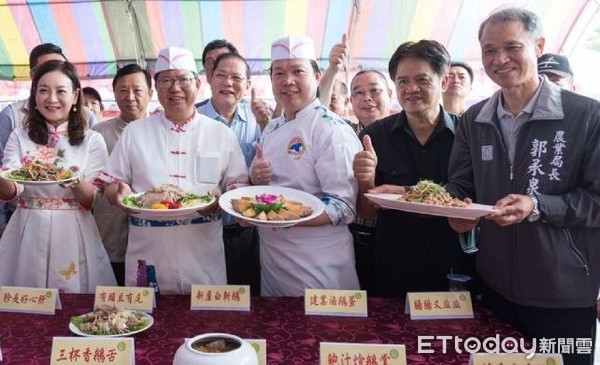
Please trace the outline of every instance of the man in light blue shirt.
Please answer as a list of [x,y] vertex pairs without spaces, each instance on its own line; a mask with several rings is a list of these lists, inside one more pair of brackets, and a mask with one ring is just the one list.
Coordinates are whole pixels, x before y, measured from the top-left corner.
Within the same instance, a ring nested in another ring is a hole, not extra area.
[[260,136],[260,128],[248,102],[243,99],[251,87],[250,74],[250,69],[247,63],[238,53],[226,53],[219,56],[215,62],[210,85],[212,94],[211,98],[197,107],[198,112],[223,123],[229,126],[236,136],[246,160],[246,165],[250,166],[255,154],[255,144]]
[[[209,100],[196,106],[198,112],[225,124],[230,127],[236,136],[244,155],[247,166],[250,166],[256,152],[255,143],[259,141],[261,131],[249,103],[243,101],[244,96],[251,88],[250,73],[250,68],[246,61],[238,53],[223,53],[215,60],[210,84],[212,96]],[[252,294],[257,296],[260,292],[260,275],[258,237],[255,229],[251,227],[242,227],[230,216],[226,216],[223,223],[224,227],[223,235],[224,241],[228,284],[245,284],[250,285]]]
[[[237,48],[231,43],[224,39],[217,39],[208,43],[203,50],[202,58],[202,62],[205,72],[207,83],[211,85],[215,65],[217,58],[223,54],[231,53],[239,55]],[[245,99],[240,100],[237,106],[240,114],[254,115],[262,131],[273,116],[274,112],[263,98],[256,98],[252,88],[252,98],[250,102]],[[211,101],[211,99],[206,99],[194,105],[199,110]]]

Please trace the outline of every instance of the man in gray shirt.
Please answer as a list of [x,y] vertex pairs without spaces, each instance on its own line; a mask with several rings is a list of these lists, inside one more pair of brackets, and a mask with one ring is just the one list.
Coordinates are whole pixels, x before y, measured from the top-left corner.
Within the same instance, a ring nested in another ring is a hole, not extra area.
[[[153,93],[150,73],[136,64],[129,64],[119,69],[113,80],[112,84],[116,102],[121,112],[118,117],[96,124],[93,129],[101,134],[106,142],[109,154],[112,152],[123,130],[130,122],[147,116],[147,107]],[[128,239],[128,214],[119,208],[110,204],[104,196],[95,204],[94,215],[105,248],[109,256],[118,285],[124,285],[125,265],[125,256]]]

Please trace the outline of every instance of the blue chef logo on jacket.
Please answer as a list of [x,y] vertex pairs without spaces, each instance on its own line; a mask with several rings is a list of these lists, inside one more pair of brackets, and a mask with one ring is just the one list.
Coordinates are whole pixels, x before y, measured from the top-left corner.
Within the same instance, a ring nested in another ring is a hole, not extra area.
[[303,140],[299,137],[293,137],[288,144],[287,152],[289,156],[296,160],[297,159],[301,158],[305,151],[305,144]]

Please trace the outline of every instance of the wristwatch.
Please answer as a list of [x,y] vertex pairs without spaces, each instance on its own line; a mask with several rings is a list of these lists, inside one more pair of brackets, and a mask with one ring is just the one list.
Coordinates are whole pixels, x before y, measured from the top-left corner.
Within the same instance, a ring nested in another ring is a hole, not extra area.
[[538,198],[534,195],[529,195],[533,203],[533,208],[530,214],[527,218],[529,222],[534,222],[539,220],[541,216],[540,210],[539,209]]

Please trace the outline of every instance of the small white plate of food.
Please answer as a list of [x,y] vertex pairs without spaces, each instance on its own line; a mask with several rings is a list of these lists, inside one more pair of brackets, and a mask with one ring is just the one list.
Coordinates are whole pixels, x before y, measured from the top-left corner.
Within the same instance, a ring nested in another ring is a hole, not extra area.
[[380,194],[364,193],[365,197],[383,208],[392,209],[421,214],[474,220],[493,212],[493,206],[474,203],[470,203],[451,197],[444,187],[429,180],[423,180],[408,189],[406,193],[402,195],[398,194]]
[[77,335],[87,337],[119,337],[130,336],[144,331],[148,329],[153,325],[154,321],[153,317],[147,313],[108,306],[99,307],[91,312],[78,316],[73,316],[69,324],[69,328],[71,332]]
[[250,186],[235,189],[227,192],[220,197],[219,204],[225,212],[237,218],[248,222],[253,225],[258,226],[275,228],[290,227],[314,218],[321,214],[324,209],[324,204],[319,198],[306,192],[290,188],[265,185],[267,186]]
[[4,171],[0,173],[3,178],[9,180],[25,185],[54,185],[71,182],[79,177],[78,170],[76,167],[66,168],[40,162],[33,161],[24,164],[22,167],[15,169]]
[[215,202],[216,198],[212,195],[207,193],[201,195],[194,193],[186,192],[178,186],[170,184],[163,184],[163,185],[153,188],[143,193],[138,193],[127,196],[122,200],[121,204],[135,215],[143,218],[152,219],[165,219],[169,220],[178,219],[185,219],[194,216],[197,211],[205,208]]

